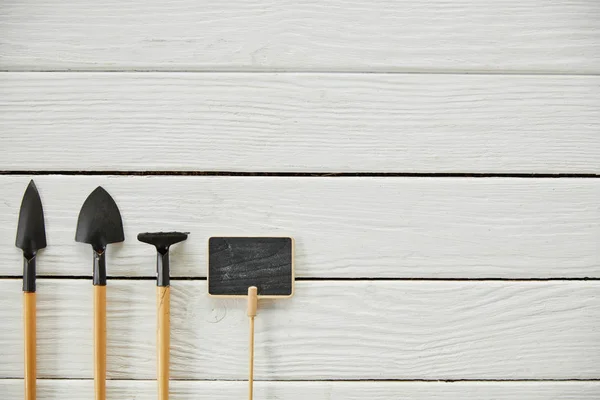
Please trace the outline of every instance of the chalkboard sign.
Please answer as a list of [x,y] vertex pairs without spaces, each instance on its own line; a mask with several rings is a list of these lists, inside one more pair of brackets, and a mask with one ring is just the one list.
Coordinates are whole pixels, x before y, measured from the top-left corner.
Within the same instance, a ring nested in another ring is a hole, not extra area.
[[219,296],[248,296],[248,287],[257,286],[259,297],[290,297],[293,293],[294,279],[293,256],[293,239],[288,237],[211,237],[209,243],[208,291],[210,295]]

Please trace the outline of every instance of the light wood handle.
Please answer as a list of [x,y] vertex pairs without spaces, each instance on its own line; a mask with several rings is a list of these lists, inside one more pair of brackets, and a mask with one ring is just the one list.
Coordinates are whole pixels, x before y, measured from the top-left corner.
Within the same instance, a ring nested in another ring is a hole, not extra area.
[[94,285],[94,359],[95,363],[94,368],[94,378],[95,400],[106,400],[106,340],[106,286]]
[[157,367],[158,397],[159,400],[168,400],[169,396],[169,377],[170,355],[170,286],[163,287],[159,286],[157,289]]
[[24,354],[25,360],[24,381],[25,387],[24,396],[25,400],[36,400],[36,292],[24,292],[23,300],[24,312]]
[[249,381],[248,379],[249,388],[248,386],[249,392],[248,399],[253,400],[253,390],[254,368],[254,322],[257,311],[258,304],[257,287],[252,286],[248,290],[248,306],[247,313],[249,317]]

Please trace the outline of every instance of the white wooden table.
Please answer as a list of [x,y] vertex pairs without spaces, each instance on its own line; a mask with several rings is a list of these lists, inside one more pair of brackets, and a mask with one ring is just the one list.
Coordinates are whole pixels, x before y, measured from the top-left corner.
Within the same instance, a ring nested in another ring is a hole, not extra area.
[[477,0],[378,1],[165,1],[5,0],[0,3],[0,270],[0,392],[3,399],[22,399],[23,364],[20,251],[13,245],[19,205],[28,180],[35,179],[45,207],[48,245],[38,258],[38,399],[92,399],[92,291],[89,247],[73,242],[77,215],[86,194],[101,184],[114,196],[124,219],[126,242],[109,248],[108,386],[110,399],[155,399],[155,356],[154,251],[134,238],[139,231],[190,230],[190,238],[172,250],[172,400],[243,399],[246,391],[247,324],[243,301],[211,299],[206,294],[206,250],[209,235],[291,235],[296,239],[297,293],[291,300],[262,302],[256,322],[256,399],[488,400],[600,399],[600,4],[596,1]]

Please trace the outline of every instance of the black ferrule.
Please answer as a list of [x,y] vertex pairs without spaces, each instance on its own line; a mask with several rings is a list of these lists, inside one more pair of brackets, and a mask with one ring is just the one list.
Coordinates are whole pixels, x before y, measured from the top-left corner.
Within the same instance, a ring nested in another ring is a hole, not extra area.
[[23,272],[23,292],[36,292],[36,256],[34,255],[31,257],[24,257]]
[[162,253],[159,250],[157,253],[157,286],[162,287],[167,287],[170,285],[169,254],[168,250]]
[[106,269],[105,254],[104,250],[100,252],[96,251],[93,252],[93,285],[102,286],[106,286],[107,279],[106,276]]

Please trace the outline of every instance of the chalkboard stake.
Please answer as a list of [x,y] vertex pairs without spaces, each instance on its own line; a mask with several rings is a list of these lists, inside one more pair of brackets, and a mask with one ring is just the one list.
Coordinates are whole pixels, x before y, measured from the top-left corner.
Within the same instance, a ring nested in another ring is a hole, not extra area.
[[208,289],[209,295],[223,297],[247,297],[247,314],[249,318],[249,364],[248,399],[253,400],[255,318],[257,313],[259,293],[261,299],[289,298],[294,293],[293,239],[289,237],[210,237],[209,242]]

